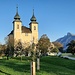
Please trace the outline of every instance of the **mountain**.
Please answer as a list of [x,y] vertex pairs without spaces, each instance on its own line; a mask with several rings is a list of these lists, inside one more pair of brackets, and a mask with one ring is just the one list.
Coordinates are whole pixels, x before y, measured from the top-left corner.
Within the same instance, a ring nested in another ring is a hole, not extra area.
[[59,43],[63,44],[63,49],[66,50],[67,46],[66,46],[71,40],[75,40],[75,34],[67,33],[68,34],[63,37],[56,40],[55,42],[61,42]]

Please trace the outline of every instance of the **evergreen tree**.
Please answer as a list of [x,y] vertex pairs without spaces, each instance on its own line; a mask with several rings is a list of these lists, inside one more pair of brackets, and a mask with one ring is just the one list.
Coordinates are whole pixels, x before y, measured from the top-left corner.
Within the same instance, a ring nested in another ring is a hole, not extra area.
[[74,56],[75,50],[75,40],[72,40],[71,42],[67,44],[68,48],[67,47],[67,52],[71,52]]

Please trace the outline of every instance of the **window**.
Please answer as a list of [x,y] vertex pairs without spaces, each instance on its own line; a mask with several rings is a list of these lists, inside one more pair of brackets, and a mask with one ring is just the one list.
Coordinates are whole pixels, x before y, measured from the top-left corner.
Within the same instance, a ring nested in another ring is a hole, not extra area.
[[34,26],[34,30],[36,30],[36,26]]
[[19,25],[17,25],[17,29],[19,29]]
[[25,33],[25,36],[28,36],[28,33]]

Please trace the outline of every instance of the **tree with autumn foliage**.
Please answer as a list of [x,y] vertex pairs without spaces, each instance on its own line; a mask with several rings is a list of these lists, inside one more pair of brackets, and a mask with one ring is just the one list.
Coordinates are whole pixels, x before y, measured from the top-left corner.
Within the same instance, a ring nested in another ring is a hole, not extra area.
[[43,34],[39,40],[38,43],[38,47],[40,51],[41,49],[41,54],[46,55],[46,54],[48,51],[48,47],[49,47],[51,43],[50,44],[50,40],[46,34]]
[[56,48],[57,49],[61,52],[63,52],[63,45],[59,42],[52,42]]
[[13,39],[9,40],[9,37],[7,37],[9,36],[5,37],[5,42],[7,47],[5,52],[5,56],[7,56],[7,59],[8,61],[9,57],[13,57],[14,53],[14,48]]
[[4,56],[5,55],[6,45],[4,44],[5,45],[1,44],[0,45],[0,56]]

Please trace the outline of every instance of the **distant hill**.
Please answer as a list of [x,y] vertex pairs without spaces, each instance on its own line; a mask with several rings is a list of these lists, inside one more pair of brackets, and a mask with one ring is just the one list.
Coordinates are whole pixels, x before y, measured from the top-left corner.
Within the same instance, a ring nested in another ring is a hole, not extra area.
[[66,46],[71,40],[75,40],[75,34],[67,33],[68,34],[63,37],[56,40],[55,42],[61,42],[59,43],[63,44],[63,49],[66,50],[67,46]]

